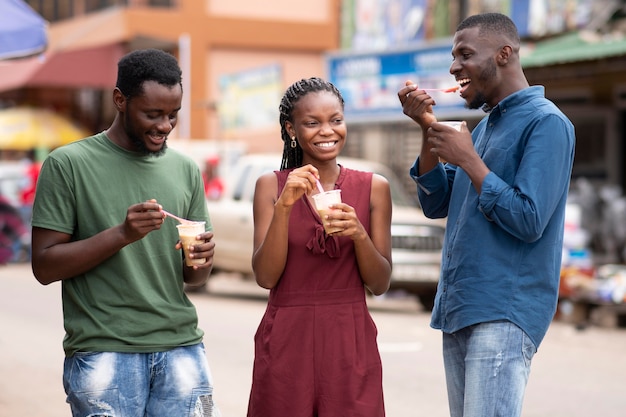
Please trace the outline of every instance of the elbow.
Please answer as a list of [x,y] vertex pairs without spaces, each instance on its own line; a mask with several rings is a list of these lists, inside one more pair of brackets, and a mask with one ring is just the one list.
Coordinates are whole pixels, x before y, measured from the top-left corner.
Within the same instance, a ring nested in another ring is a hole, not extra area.
[[377,276],[383,276],[387,278],[381,279],[377,279],[371,280],[365,284],[367,288],[372,294],[377,296],[381,295],[385,293],[389,290],[390,286],[391,278],[391,264],[388,270],[384,273]]
[[530,232],[524,236],[522,236],[522,240],[526,243],[530,244],[535,242],[539,240],[542,237],[543,233],[541,232],[534,232],[530,233]]
[[252,260],[252,269],[256,283],[262,288],[270,290],[278,284],[284,268],[277,268],[275,262],[270,266],[263,262],[262,257],[255,254]]
[[528,223],[524,229],[520,231],[519,239],[526,243],[530,244],[535,242],[542,238],[545,229],[544,225],[543,225],[538,222]]
[[368,289],[373,295],[378,296],[382,295],[388,291],[390,287],[390,281],[389,279],[385,281],[387,282],[382,283],[378,283],[375,285],[368,285],[367,287]]
[[368,287],[369,290],[373,295],[378,296],[382,295],[388,291],[389,287],[389,285],[385,285],[387,286],[372,287]]
[[33,262],[32,267],[32,271],[34,276],[39,283],[45,286],[46,286],[54,282],[60,280],[58,279],[57,279],[49,273],[46,273],[45,268],[38,267]]
[[258,286],[265,289],[270,290],[276,285],[277,281],[269,277],[265,276],[262,274],[255,273],[255,280]]

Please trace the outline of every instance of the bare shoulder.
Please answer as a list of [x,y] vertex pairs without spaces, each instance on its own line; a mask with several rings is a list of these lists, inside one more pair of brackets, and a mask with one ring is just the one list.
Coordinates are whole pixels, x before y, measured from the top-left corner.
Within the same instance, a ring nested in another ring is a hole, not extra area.
[[372,177],[372,189],[375,190],[383,191],[387,190],[387,192],[388,192],[390,188],[389,181],[383,176],[379,174],[374,173]]
[[278,182],[276,174],[273,172],[267,172],[258,177],[256,181],[255,188],[255,201],[259,201],[259,199],[270,199],[271,201],[275,201],[277,196],[277,192]]
[[372,178],[372,182],[370,200],[372,207],[380,206],[385,208],[390,209],[391,205],[391,194],[389,182],[385,177],[379,174],[373,174]]

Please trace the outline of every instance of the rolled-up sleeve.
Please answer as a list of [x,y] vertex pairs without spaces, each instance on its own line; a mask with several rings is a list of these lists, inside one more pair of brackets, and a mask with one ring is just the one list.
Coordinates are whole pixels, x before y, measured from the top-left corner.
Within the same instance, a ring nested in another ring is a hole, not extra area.
[[451,186],[454,175],[454,168],[445,169],[443,163],[440,163],[428,172],[420,176],[419,173],[419,157],[410,169],[409,174],[417,185],[417,192],[421,207],[426,216],[432,218],[443,218],[447,216]]
[[[484,180],[479,198],[479,209],[488,220],[492,221],[520,240],[527,242],[533,242],[540,238],[563,196],[569,182],[574,148],[574,133],[571,125],[556,115],[549,115],[534,126],[512,184],[508,184],[491,171]],[[571,148],[572,152],[562,152]]]

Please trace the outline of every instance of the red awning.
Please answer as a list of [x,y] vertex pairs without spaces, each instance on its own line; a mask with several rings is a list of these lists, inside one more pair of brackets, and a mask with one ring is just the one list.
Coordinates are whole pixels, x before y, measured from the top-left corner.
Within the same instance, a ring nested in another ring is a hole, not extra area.
[[25,87],[55,87],[78,88],[82,87],[103,88],[110,88],[114,86],[116,81],[117,63],[126,51],[122,44],[111,44],[96,47],[46,54],[33,58],[16,61],[0,63],[0,92]]

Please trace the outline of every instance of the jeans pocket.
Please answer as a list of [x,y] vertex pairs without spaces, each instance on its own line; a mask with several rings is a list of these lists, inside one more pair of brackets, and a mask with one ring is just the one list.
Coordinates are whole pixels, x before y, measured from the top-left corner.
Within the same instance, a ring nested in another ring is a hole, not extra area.
[[525,332],[522,332],[523,336],[522,343],[522,353],[526,366],[529,367],[531,363],[533,357],[537,350],[536,346],[534,344]]

